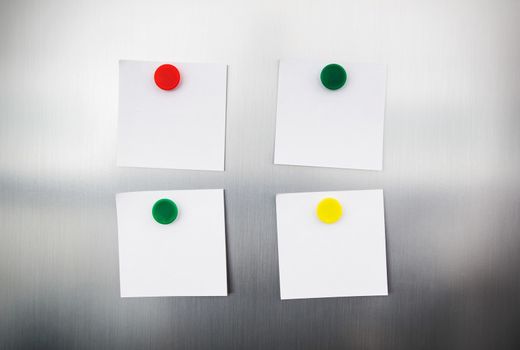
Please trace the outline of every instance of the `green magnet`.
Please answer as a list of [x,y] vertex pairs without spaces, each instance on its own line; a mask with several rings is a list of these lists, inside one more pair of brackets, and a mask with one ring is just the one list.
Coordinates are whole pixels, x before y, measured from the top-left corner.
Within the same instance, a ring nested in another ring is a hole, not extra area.
[[321,72],[320,77],[322,83],[327,89],[334,90],[340,89],[346,82],[347,78],[347,74],[345,70],[341,65],[333,63],[334,64],[329,64],[323,68]]
[[171,223],[177,219],[178,213],[178,209],[176,204],[172,200],[164,198],[157,201],[154,205],[152,209],[152,213],[153,217],[158,223],[166,225]]

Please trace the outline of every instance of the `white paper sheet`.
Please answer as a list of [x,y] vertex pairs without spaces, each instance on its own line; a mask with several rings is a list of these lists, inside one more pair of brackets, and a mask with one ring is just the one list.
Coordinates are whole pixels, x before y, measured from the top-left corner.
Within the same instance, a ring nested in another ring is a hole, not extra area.
[[[227,66],[223,64],[126,61],[119,62],[120,75],[119,88],[118,154],[117,159],[117,166],[204,170],[224,170]],[[154,73],[157,67],[165,63],[173,64],[179,69],[181,77],[180,83],[175,89],[168,91],[162,90],[154,83]]]
[[[116,195],[119,246],[120,286],[121,297],[176,296],[227,296],[226,254],[224,202],[222,189],[208,190],[158,191],[121,193]],[[177,219],[169,225],[161,225],[152,218],[152,208],[155,202],[162,198],[168,198],[176,202],[179,212]]]
[[[386,65],[362,63],[281,61],[279,67],[278,101],[277,110],[275,151],[274,164],[280,164],[359,169],[382,170],[383,162],[383,135],[386,86]],[[330,63],[340,63],[348,73],[347,83],[337,91],[328,90],[321,84],[320,75],[322,68]]]
[[[317,298],[328,297],[388,295],[387,282],[385,237],[383,190],[366,190],[360,191],[316,192],[308,193],[278,194],[276,198],[280,284],[281,299]],[[317,218],[316,207],[319,201],[328,197],[336,198],[342,205],[343,215],[339,221],[333,224],[324,224]]]

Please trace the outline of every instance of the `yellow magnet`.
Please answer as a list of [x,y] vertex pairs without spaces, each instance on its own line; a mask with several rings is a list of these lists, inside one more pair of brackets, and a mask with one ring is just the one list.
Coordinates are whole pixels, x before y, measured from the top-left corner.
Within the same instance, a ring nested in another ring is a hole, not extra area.
[[337,199],[331,198],[325,198],[319,202],[316,209],[316,213],[320,221],[327,224],[331,224],[337,222],[342,216],[342,207],[340,203]]

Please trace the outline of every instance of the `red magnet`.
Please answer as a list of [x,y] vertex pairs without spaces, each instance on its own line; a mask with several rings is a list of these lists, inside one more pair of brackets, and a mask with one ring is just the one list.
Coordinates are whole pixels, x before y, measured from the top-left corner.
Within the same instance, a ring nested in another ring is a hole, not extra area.
[[174,66],[170,64],[163,64],[157,68],[155,72],[154,77],[155,82],[158,87],[164,90],[171,90],[175,88],[179,84],[180,80],[180,74],[178,69]]

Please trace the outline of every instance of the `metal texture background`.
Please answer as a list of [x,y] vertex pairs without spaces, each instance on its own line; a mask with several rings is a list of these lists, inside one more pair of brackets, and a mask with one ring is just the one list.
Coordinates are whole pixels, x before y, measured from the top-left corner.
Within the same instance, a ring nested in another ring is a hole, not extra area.
[[[1,1],[0,15],[0,348],[69,349],[516,349],[520,348],[520,196],[520,1],[478,1],[248,1]],[[210,172],[115,168],[118,64],[119,58],[151,60],[213,61],[229,63],[227,122],[226,172]],[[387,62],[388,69],[384,172],[377,172],[272,165],[277,87],[277,59],[289,58]],[[119,294],[117,237],[114,193],[123,191],[198,188],[225,188],[230,297],[120,299]],[[385,196],[390,296],[279,301],[274,195],[279,192],[363,189],[384,188]]]

